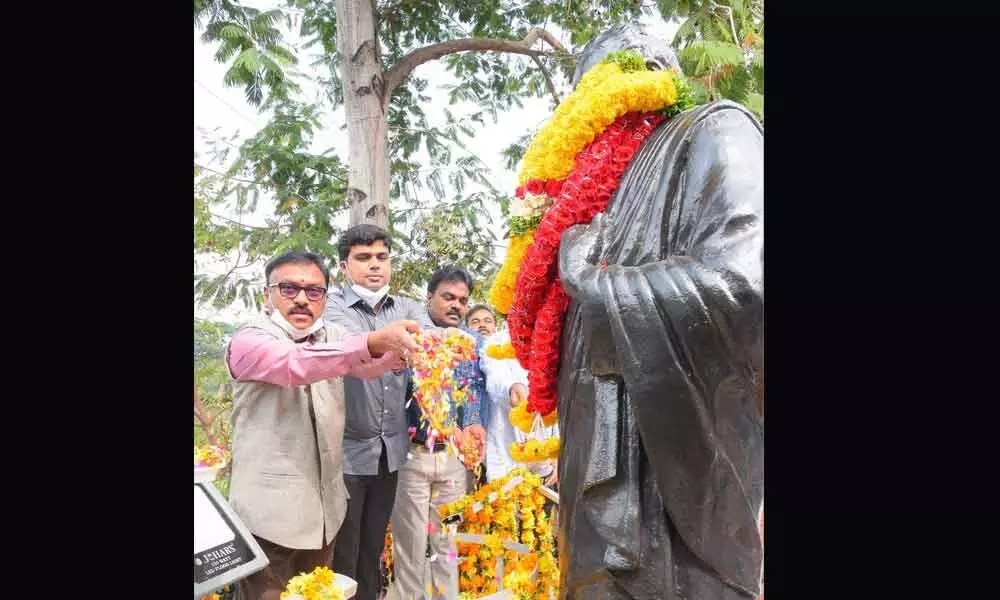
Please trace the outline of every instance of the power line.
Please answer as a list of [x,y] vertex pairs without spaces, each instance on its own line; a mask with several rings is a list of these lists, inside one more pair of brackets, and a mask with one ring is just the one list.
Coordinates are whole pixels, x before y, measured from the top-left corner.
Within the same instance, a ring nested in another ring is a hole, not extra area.
[[244,183],[266,186],[267,187],[273,187],[275,186],[274,182],[258,181],[233,177],[230,176],[226,173],[200,164],[195,161],[194,166],[207,171],[222,175],[233,181]]
[[195,78],[194,82],[201,87],[211,95],[221,102],[235,114],[257,128],[258,124],[251,119],[245,116],[242,112],[238,110],[229,103],[214,92],[207,86]]

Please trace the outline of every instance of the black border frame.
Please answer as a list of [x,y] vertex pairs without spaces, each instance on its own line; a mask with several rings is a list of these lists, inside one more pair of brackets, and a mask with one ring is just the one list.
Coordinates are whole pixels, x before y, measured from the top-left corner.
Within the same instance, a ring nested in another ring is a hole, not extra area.
[[[990,301],[991,286],[991,156],[993,105],[989,90],[990,63],[969,58],[991,56],[988,32],[975,30],[977,16],[917,15],[916,9],[768,2],[766,161],[767,233],[766,414],[771,423],[767,460],[766,566],[776,573],[765,592],[777,598],[924,597],[935,589],[950,592],[985,580],[966,570],[975,559],[956,538],[978,533],[992,515],[973,506],[993,454]],[[32,445],[36,492],[18,508],[12,524],[40,522],[19,551],[50,557],[66,590],[129,590],[136,597],[184,597],[190,588],[179,562],[190,548],[189,500],[180,494],[192,475],[184,456],[189,452],[190,334],[191,230],[188,176],[193,108],[187,85],[192,72],[186,6],[116,4],[99,13],[89,6],[66,4],[38,15],[39,7],[11,8],[12,21],[45,28],[44,58],[27,68],[12,64],[7,98],[22,105],[7,114],[17,162],[9,177],[10,241],[24,241],[50,258],[30,261],[32,279],[57,264],[62,293],[55,302],[56,335],[29,308],[42,296],[7,295],[19,367],[8,370],[12,457]],[[156,534],[138,549],[131,543],[137,518]],[[11,278],[22,277],[23,250],[7,254]]]

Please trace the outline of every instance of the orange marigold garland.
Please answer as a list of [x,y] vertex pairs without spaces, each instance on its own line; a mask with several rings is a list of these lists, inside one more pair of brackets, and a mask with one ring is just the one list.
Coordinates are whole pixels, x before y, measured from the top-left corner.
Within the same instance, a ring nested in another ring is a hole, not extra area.
[[[452,503],[439,507],[439,513],[444,520],[460,514],[463,533],[483,535],[482,543],[458,543],[459,600],[476,598],[497,592],[500,582],[496,568],[496,558],[502,555],[504,559],[503,588],[513,592],[515,598],[548,598],[550,593],[557,594],[559,579],[558,566],[554,556],[555,546],[551,522],[545,512],[546,499],[539,489],[542,483],[540,477],[519,466],[502,478],[489,482],[472,493]],[[520,542],[530,547],[531,551],[526,556],[504,548],[503,541]]]

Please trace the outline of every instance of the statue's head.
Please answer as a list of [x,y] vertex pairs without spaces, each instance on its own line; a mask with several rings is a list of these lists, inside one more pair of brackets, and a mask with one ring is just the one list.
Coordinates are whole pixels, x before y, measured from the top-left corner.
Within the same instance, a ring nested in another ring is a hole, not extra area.
[[598,35],[589,42],[582,51],[571,83],[575,87],[585,73],[600,62],[608,53],[625,50],[636,50],[647,60],[647,67],[653,70],[673,69],[680,73],[680,65],[674,51],[666,41],[650,34],[644,26],[638,23],[629,23],[614,27]]

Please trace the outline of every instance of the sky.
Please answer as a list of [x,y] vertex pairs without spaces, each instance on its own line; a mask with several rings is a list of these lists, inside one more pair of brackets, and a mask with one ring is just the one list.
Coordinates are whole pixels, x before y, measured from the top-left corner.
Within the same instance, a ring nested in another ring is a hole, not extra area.
[[[214,60],[215,46],[201,42],[201,31],[196,28],[194,34],[194,141],[195,163],[208,168],[222,170],[227,166],[211,162],[201,129],[216,130],[215,135],[237,137],[229,143],[236,146],[266,125],[270,115],[260,113],[245,101],[243,89],[226,87],[222,81],[227,66]],[[537,130],[551,115],[550,99],[546,98],[530,98],[523,101],[524,106],[499,115],[498,123],[490,122],[476,130],[475,138],[465,143],[470,151],[489,167],[488,179],[499,189],[513,191],[516,186],[516,171],[505,168],[501,150],[513,142],[529,128]],[[441,88],[456,81],[437,60],[417,67],[413,75],[428,79],[429,83],[426,93],[432,100],[424,110],[431,125],[445,124],[444,111],[436,111],[432,107],[448,105],[447,93]],[[344,108],[340,107],[328,115],[323,129],[316,133],[310,151],[319,152],[331,148],[345,161],[347,156],[346,132],[340,129],[344,124]],[[253,317],[254,312],[237,303],[226,309],[215,309],[195,302],[195,317],[239,323]],[[218,274],[226,272],[232,263],[195,256],[194,265],[195,273]],[[643,19],[654,30],[670,40],[678,25],[657,19]],[[308,66],[315,58],[316,48],[298,52],[299,68],[308,75],[317,75],[317,71]],[[271,208],[263,201],[255,214],[239,216],[245,224],[262,225]],[[469,102],[447,106],[456,117],[476,111],[477,107]],[[244,5],[267,10],[279,4],[274,0],[243,0]],[[502,218],[498,205],[492,214],[496,236],[501,238]],[[284,31],[285,40],[293,46],[302,47],[304,41],[291,31]],[[306,97],[313,97],[320,92],[317,86],[306,80],[302,83]],[[568,91],[568,84],[557,80],[556,84],[562,98]],[[495,249],[494,259],[501,263],[504,251],[503,247]],[[238,216],[219,208],[215,213],[231,218]],[[552,33],[562,40],[569,39],[553,28]],[[347,211],[343,212],[341,227],[346,227]],[[453,148],[453,159],[461,155],[463,151]],[[446,184],[446,197],[453,193]],[[235,148],[230,153],[230,160],[236,152]]]

